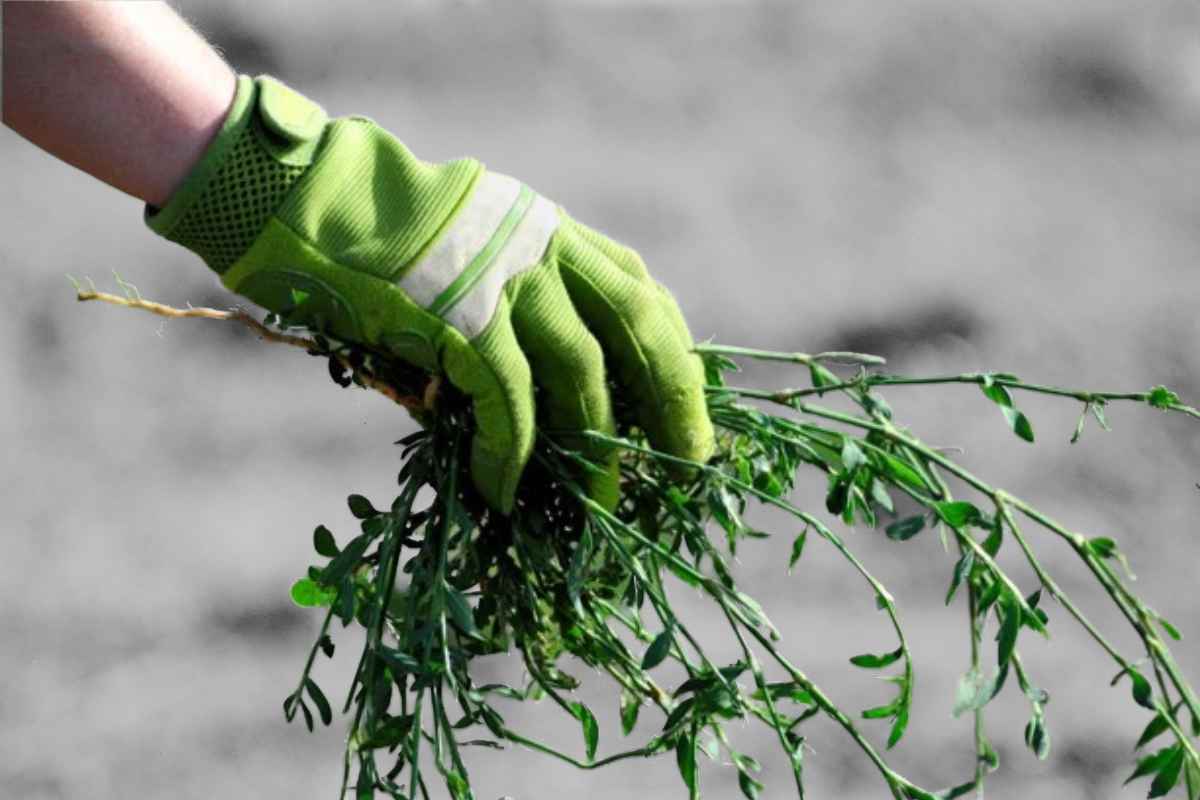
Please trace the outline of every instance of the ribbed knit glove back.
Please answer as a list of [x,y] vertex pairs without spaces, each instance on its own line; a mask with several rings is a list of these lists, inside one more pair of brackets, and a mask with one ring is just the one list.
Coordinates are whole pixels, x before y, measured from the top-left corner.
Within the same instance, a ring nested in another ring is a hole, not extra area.
[[[673,298],[649,277],[639,255],[572,220],[562,210],[521,183],[466,159],[435,165],[418,160],[399,141],[365,117],[329,119],[319,106],[270,77],[241,78],[231,111],[219,135],[165,208],[146,210],[149,227],[199,254],[228,288],[273,311],[327,330],[333,336],[379,348],[444,376],[473,400],[477,425],[471,469],[477,487],[491,506],[507,514],[535,438],[534,385],[540,387],[541,424],[570,440],[571,430],[614,431],[606,373],[606,361],[639,410],[639,421],[655,446],[678,456],[703,461],[711,452],[713,436],[703,396],[703,367]],[[585,452],[609,466],[606,476],[591,475],[588,492],[609,507],[617,500],[616,453],[591,446]]]

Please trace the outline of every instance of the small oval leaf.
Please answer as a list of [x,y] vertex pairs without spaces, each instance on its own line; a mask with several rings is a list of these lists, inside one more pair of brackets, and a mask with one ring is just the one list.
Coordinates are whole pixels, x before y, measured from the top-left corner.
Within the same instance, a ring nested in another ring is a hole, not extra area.
[[668,654],[673,641],[671,632],[669,629],[660,633],[653,641],[646,651],[643,658],[641,666],[643,670],[650,670],[662,663]]

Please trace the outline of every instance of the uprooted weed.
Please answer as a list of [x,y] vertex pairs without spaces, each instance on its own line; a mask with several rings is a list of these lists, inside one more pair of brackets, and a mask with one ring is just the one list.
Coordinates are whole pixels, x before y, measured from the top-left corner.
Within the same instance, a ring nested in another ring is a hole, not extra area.
[[[710,416],[718,433],[718,453],[703,465],[653,450],[618,402],[618,435],[586,434],[593,444],[621,450],[621,502],[612,512],[588,499],[580,480],[593,466],[577,451],[541,434],[511,516],[490,513],[471,487],[466,468],[472,421],[467,400],[440,381],[381,354],[292,326],[273,314],[262,324],[243,313],[161,306],[127,289],[124,298],[77,286],[80,300],[98,299],[171,317],[192,316],[240,321],[270,340],[296,345],[328,360],[334,381],[378,389],[413,412],[424,428],[403,440],[398,494],[386,510],[355,494],[348,502],[362,529],[341,545],[324,525],[314,530],[313,545],[321,560],[291,590],[297,604],[327,610],[295,690],[283,701],[286,717],[332,724],[334,708],[310,674],[319,654],[334,657],[334,621],[367,631],[342,711],[349,716],[342,795],[428,798],[430,778],[442,781],[454,798],[472,798],[468,748],[521,745],[588,770],[630,758],[673,752],[689,797],[699,797],[699,756],[732,763],[745,796],[758,797],[760,764],[727,733],[731,720],[754,720],[771,728],[803,798],[807,721],[823,714],[841,728],[877,770],[891,797],[924,800],[979,794],[998,760],[987,736],[984,708],[1008,683],[1015,683],[1030,706],[1024,741],[1039,759],[1048,756],[1047,693],[1036,685],[1020,657],[1020,636],[1048,633],[1047,596],[1094,640],[1150,715],[1136,748],[1167,737],[1168,744],[1138,760],[1132,778],[1149,777],[1152,798],[1181,785],[1190,800],[1200,799],[1200,702],[1166,645],[1180,633],[1130,590],[1124,555],[1111,538],[1087,538],[973,474],[899,425],[876,386],[976,383],[1017,437],[1033,442],[1033,425],[1015,405],[1014,393],[1033,392],[1071,399],[1083,405],[1073,442],[1090,416],[1107,428],[1104,409],[1112,401],[1131,401],[1200,418],[1164,386],[1136,393],[1091,392],[1032,384],[999,372],[913,378],[879,373],[880,359],[851,353],[788,354],[706,345],[698,347],[706,362]],[[865,524],[902,543],[933,527],[951,540],[956,553],[945,601],[966,604],[971,665],[958,687],[954,713],[972,713],[975,759],[958,785],[937,792],[921,788],[892,768],[884,755],[903,738],[911,712],[914,666],[895,599],[828,524],[787,500],[798,475],[826,481],[826,510],[848,525]],[[860,711],[843,709],[778,649],[781,634],[732,576],[729,560],[744,541],[764,536],[743,520],[750,504],[774,506],[795,518],[801,531],[791,544],[789,564],[801,560],[810,536],[836,549],[894,629],[894,642],[850,660],[855,668],[879,672],[896,687],[890,703]],[[1020,524],[1042,527],[1068,546],[1136,633],[1145,653],[1136,659],[1121,653],[1045,569]],[[715,662],[673,608],[668,589],[674,581],[700,591],[726,622],[742,656],[731,663]],[[499,700],[548,702],[579,722],[582,757],[515,730],[506,722]],[[601,673],[612,681],[625,737],[649,728],[636,747],[600,757],[597,718],[572,692]],[[734,357],[762,359],[807,367],[811,386],[782,392],[729,386]],[[503,652],[521,660],[526,678],[520,686],[476,683],[474,660]],[[1007,540],[1030,566],[1039,584],[1027,593],[996,562]],[[675,661],[687,676],[679,685],[662,686],[660,664]],[[813,402],[831,393],[847,397],[857,409],[849,414]],[[898,518],[894,498],[902,494],[921,511]],[[842,379],[827,365],[853,363],[856,374]],[[882,747],[874,743],[876,721],[884,723]],[[994,640],[995,667],[983,667]]]

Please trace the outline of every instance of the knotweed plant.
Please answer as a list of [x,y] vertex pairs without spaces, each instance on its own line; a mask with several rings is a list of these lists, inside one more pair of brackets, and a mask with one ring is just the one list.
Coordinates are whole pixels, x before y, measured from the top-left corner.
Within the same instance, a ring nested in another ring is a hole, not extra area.
[[[170,307],[148,301],[122,281],[123,296],[76,285],[79,300],[101,300],[170,317],[201,317],[241,322],[268,340],[299,346],[327,361],[333,381],[379,390],[408,409],[423,427],[400,441],[399,492],[384,508],[357,494],[348,501],[361,529],[339,537],[322,525],[312,534],[317,561],[291,589],[293,601],[323,613],[318,635],[283,709],[287,719],[331,725],[336,709],[312,677],[315,660],[336,655],[334,637],[353,624],[366,631],[353,678],[338,709],[349,718],[341,796],[427,799],[436,780],[457,800],[475,797],[469,768],[471,748],[521,746],[585,769],[661,754],[675,759],[688,798],[700,797],[700,758],[731,764],[744,796],[756,799],[763,788],[755,755],[742,751],[734,721],[766,725],[790,767],[796,795],[804,798],[808,721],[824,715],[859,749],[893,799],[932,800],[983,794],[985,777],[1000,764],[985,725],[985,708],[1006,686],[1015,686],[1029,705],[1024,741],[1039,760],[1047,757],[1051,743],[1043,711],[1049,697],[1029,673],[1019,651],[1025,638],[1049,636],[1051,606],[1056,617],[1083,627],[1145,714],[1144,729],[1129,736],[1138,756],[1129,780],[1148,779],[1150,798],[1176,791],[1190,800],[1200,799],[1200,700],[1169,649],[1180,633],[1131,590],[1125,556],[1112,538],[1085,536],[968,470],[900,425],[876,388],[917,384],[976,384],[1017,437],[1033,442],[1033,426],[1014,401],[1023,391],[1055,396],[1081,404],[1074,442],[1090,417],[1106,429],[1105,407],[1121,400],[1200,418],[1165,386],[1132,393],[1083,391],[1033,384],[1009,374],[980,373],[914,378],[883,373],[883,359],[852,353],[777,353],[708,344],[697,347],[706,362],[709,412],[718,433],[718,453],[706,464],[671,457],[650,447],[618,400],[618,434],[586,436],[621,452],[621,502],[612,512],[588,499],[581,481],[596,465],[542,433],[511,516],[490,512],[473,490],[465,469],[472,422],[467,400],[437,379],[373,350],[294,326],[275,314],[260,322],[242,311]],[[867,525],[900,542],[937,527],[953,546],[945,601],[967,607],[971,667],[959,683],[954,712],[974,714],[974,758],[951,789],[922,788],[890,765],[887,755],[905,736],[913,703],[914,663],[895,597],[822,519],[788,499],[798,479],[823,481],[826,511],[846,525]],[[746,540],[765,536],[744,521],[754,504],[789,514],[799,531],[786,556],[793,567],[815,543],[831,547],[870,592],[895,633],[892,642],[850,659],[851,669],[874,672],[895,686],[891,701],[865,710],[841,704],[780,651],[781,633],[734,578],[729,561]],[[1121,652],[1049,573],[1030,540],[1029,528],[1038,528],[1063,542],[1136,634],[1141,653]],[[677,613],[670,594],[680,586],[699,591],[725,621],[739,657],[719,661]],[[510,727],[504,702],[537,701],[576,720],[581,736],[576,749]],[[629,748],[600,756],[598,719],[575,694],[582,681],[609,680]],[[807,372],[810,386],[784,392],[732,386],[727,380],[747,358],[783,363]],[[476,659],[497,653],[520,660],[525,678],[517,685],[479,682]],[[996,562],[1006,545],[1028,564],[1037,583],[1023,587]],[[850,400],[852,412],[836,410],[821,401],[836,394]],[[674,662],[684,679],[666,684],[667,662]],[[900,496],[918,513],[897,515]]]

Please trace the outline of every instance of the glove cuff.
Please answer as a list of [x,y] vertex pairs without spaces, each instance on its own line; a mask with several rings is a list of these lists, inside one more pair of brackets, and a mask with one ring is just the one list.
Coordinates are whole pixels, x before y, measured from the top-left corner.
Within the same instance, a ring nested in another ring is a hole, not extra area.
[[164,208],[145,206],[144,221],[155,232],[197,253],[217,274],[222,274],[250,248],[270,217],[311,162],[328,121],[324,111],[318,105],[268,75],[254,79],[240,75],[232,106],[217,136]]

